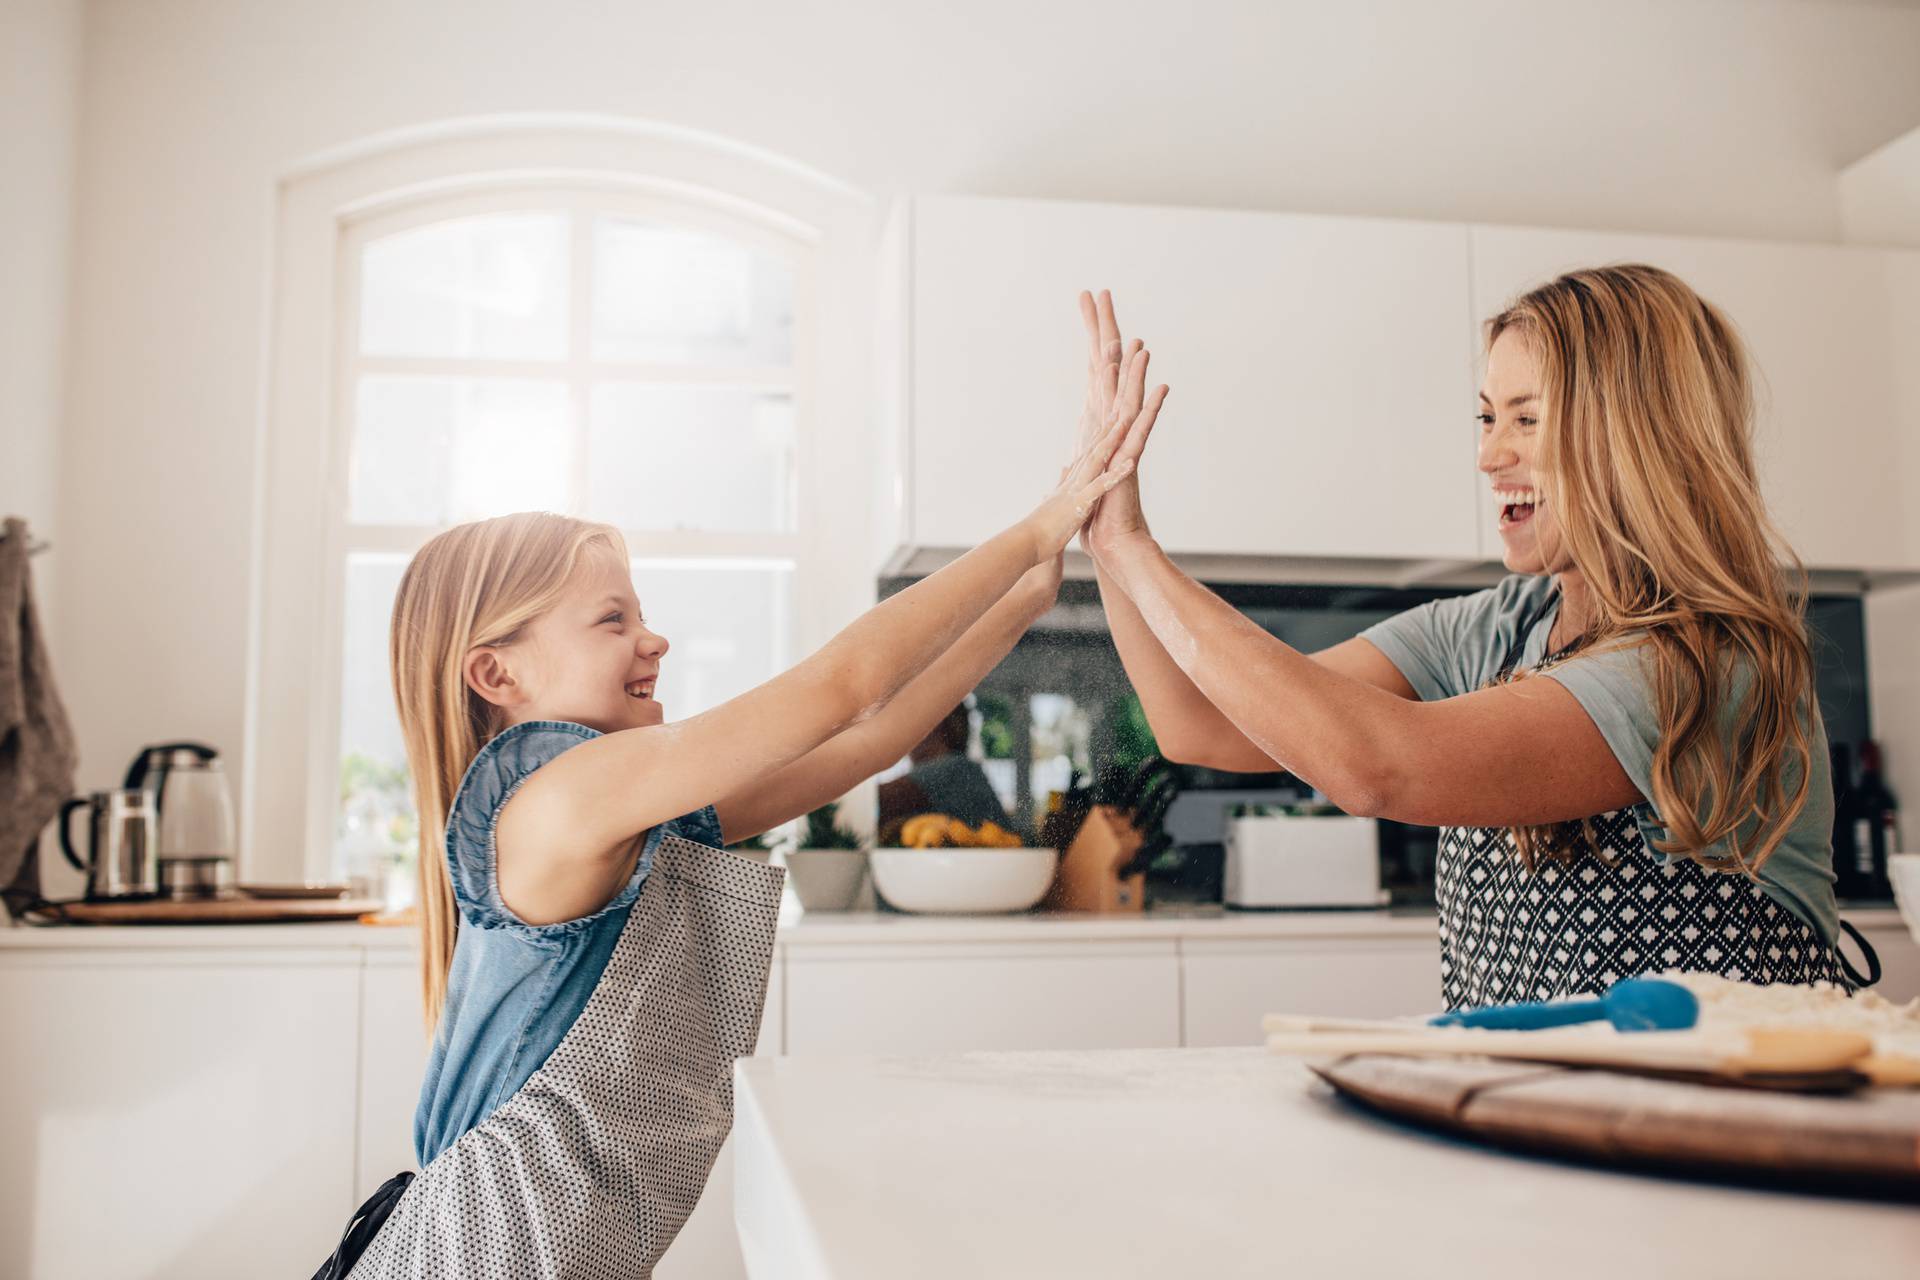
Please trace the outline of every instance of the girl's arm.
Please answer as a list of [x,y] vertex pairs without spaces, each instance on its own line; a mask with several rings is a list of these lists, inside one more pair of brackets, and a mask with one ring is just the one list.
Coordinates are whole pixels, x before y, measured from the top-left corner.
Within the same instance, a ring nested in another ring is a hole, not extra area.
[[1028,518],[861,616],[815,653],[779,677],[687,721],[614,732],[574,746],[533,773],[502,808],[496,828],[502,891],[522,918],[534,924],[575,918],[603,907],[631,873],[642,834],[663,821],[696,809],[720,796],[735,795],[791,764],[842,731],[873,716],[979,620],[1029,569],[1059,555],[1097,501],[1125,472],[1106,467],[1130,424],[1118,423],[1095,446],[1081,452],[1053,493]]
[[1041,615],[1053,606],[1061,579],[1058,557],[1033,569],[944,655],[890,701],[879,715],[834,737],[794,763],[715,804],[729,843],[761,833],[843,795],[851,788],[902,758],[990,672]]

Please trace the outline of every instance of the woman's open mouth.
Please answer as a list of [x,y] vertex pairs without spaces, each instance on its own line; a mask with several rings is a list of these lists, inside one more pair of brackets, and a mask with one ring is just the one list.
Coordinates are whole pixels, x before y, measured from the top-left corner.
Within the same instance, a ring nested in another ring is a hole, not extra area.
[[1533,517],[1540,502],[1539,492],[1531,490],[1495,490],[1495,495],[1500,504],[1499,526],[1503,530],[1526,523]]
[[648,701],[652,699],[655,683],[654,679],[650,678],[630,683],[625,686],[625,691],[629,697],[637,700]]

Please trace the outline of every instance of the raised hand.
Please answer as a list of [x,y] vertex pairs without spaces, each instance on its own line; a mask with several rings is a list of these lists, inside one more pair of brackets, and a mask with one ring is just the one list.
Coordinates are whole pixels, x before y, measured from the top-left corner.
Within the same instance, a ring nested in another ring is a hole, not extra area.
[[1063,471],[1059,484],[1026,521],[1036,543],[1036,564],[1058,556],[1090,518],[1098,501],[1128,477],[1134,464],[1131,460],[1121,461],[1116,456],[1125,440],[1130,421],[1119,421],[1079,451],[1073,462]]
[[1133,464],[1122,481],[1102,497],[1082,534],[1083,549],[1096,556],[1125,537],[1148,532],[1138,489],[1137,465],[1169,389],[1163,384],[1147,394],[1145,381],[1150,356],[1137,339],[1123,345],[1109,292],[1103,290],[1097,298],[1084,291],[1078,299],[1089,342],[1087,391],[1080,422],[1079,445],[1083,450],[1091,439],[1122,423],[1127,429],[1113,460]]

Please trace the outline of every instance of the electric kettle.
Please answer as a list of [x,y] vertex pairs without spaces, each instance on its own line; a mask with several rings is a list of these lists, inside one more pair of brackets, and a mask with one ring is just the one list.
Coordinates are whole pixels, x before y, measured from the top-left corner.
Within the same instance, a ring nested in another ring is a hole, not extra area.
[[217,750],[195,742],[176,742],[145,747],[131,762],[124,784],[126,789],[151,791],[157,816],[158,874],[161,894],[174,899],[219,898],[235,894],[235,840],[230,793]]

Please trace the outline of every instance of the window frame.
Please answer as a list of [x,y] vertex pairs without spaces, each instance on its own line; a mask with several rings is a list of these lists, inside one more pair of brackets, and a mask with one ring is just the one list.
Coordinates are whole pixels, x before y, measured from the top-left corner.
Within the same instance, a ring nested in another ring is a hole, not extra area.
[[[792,161],[715,135],[652,122],[564,114],[448,122],[376,138],[303,161],[282,174],[276,193],[275,261],[264,301],[268,324],[255,469],[245,737],[239,775],[243,877],[257,882],[331,878],[338,788],[346,555],[350,549],[409,554],[437,530],[358,525],[367,542],[348,544],[346,495],[351,438],[341,427],[351,414],[348,339],[358,327],[358,282],[342,291],[342,273],[358,273],[354,229],[392,231],[491,206],[537,204],[563,190],[684,225],[708,225],[733,238],[769,237],[806,261],[795,277],[795,332],[790,381],[794,399],[797,532],[786,535],[628,532],[632,551],[641,559],[779,559],[794,564],[788,656],[813,649],[871,601],[893,481],[871,404],[877,209],[866,193]],[[693,374],[703,384],[726,382],[727,369]],[[768,556],[768,536],[789,539],[780,555]],[[576,282],[569,306],[592,306]],[[497,372],[510,361],[473,361]]]
[[[368,524],[351,519],[352,456],[361,378],[384,375],[531,380],[564,385],[573,461],[563,510],[588,519],[590,402],[594,386],[612,382],[652,386],[732,386],[783,392],[793,403],[795,522],[791,532],[736,533],[621,529],[636,560],[688,564],[763,563],[791,567],[791,595],[801,598],[813,585],[800,534],[810,514],[806,499],[818,488],[805,442],[813,430],[811,315],[815,288],[811,245],[766,223],[680,199],[603,184],[585,185],[557,177],[493,189],[419,197],[341,220],[336,269],[337,353],[328,472],[328,574],[324,584],[327,629],[320,673],[324,701],[339,708],[344,692],[345,606],[348,558],[361,553],[409,556],[445,526]],[[568,278],[567,344],[562,357],[551,360],[366,355],[360,349],[365,251],[379,240],[447,222],[500,213],[556,214],[564,218]],[[710,366],[596,359],[592,354],[596,223],[611,216],[699,230],[774,256],[792,271],[794,324],[791,358],[783,365]],[[310,762],[308,854],[324,851],[325,866],[308,868],[311,879],[337,880],[343,871],[335,862],[342,746],[340,716],[333,716],[329,740]],[[791,619],[775,645],[777,664],[792,662]]]

